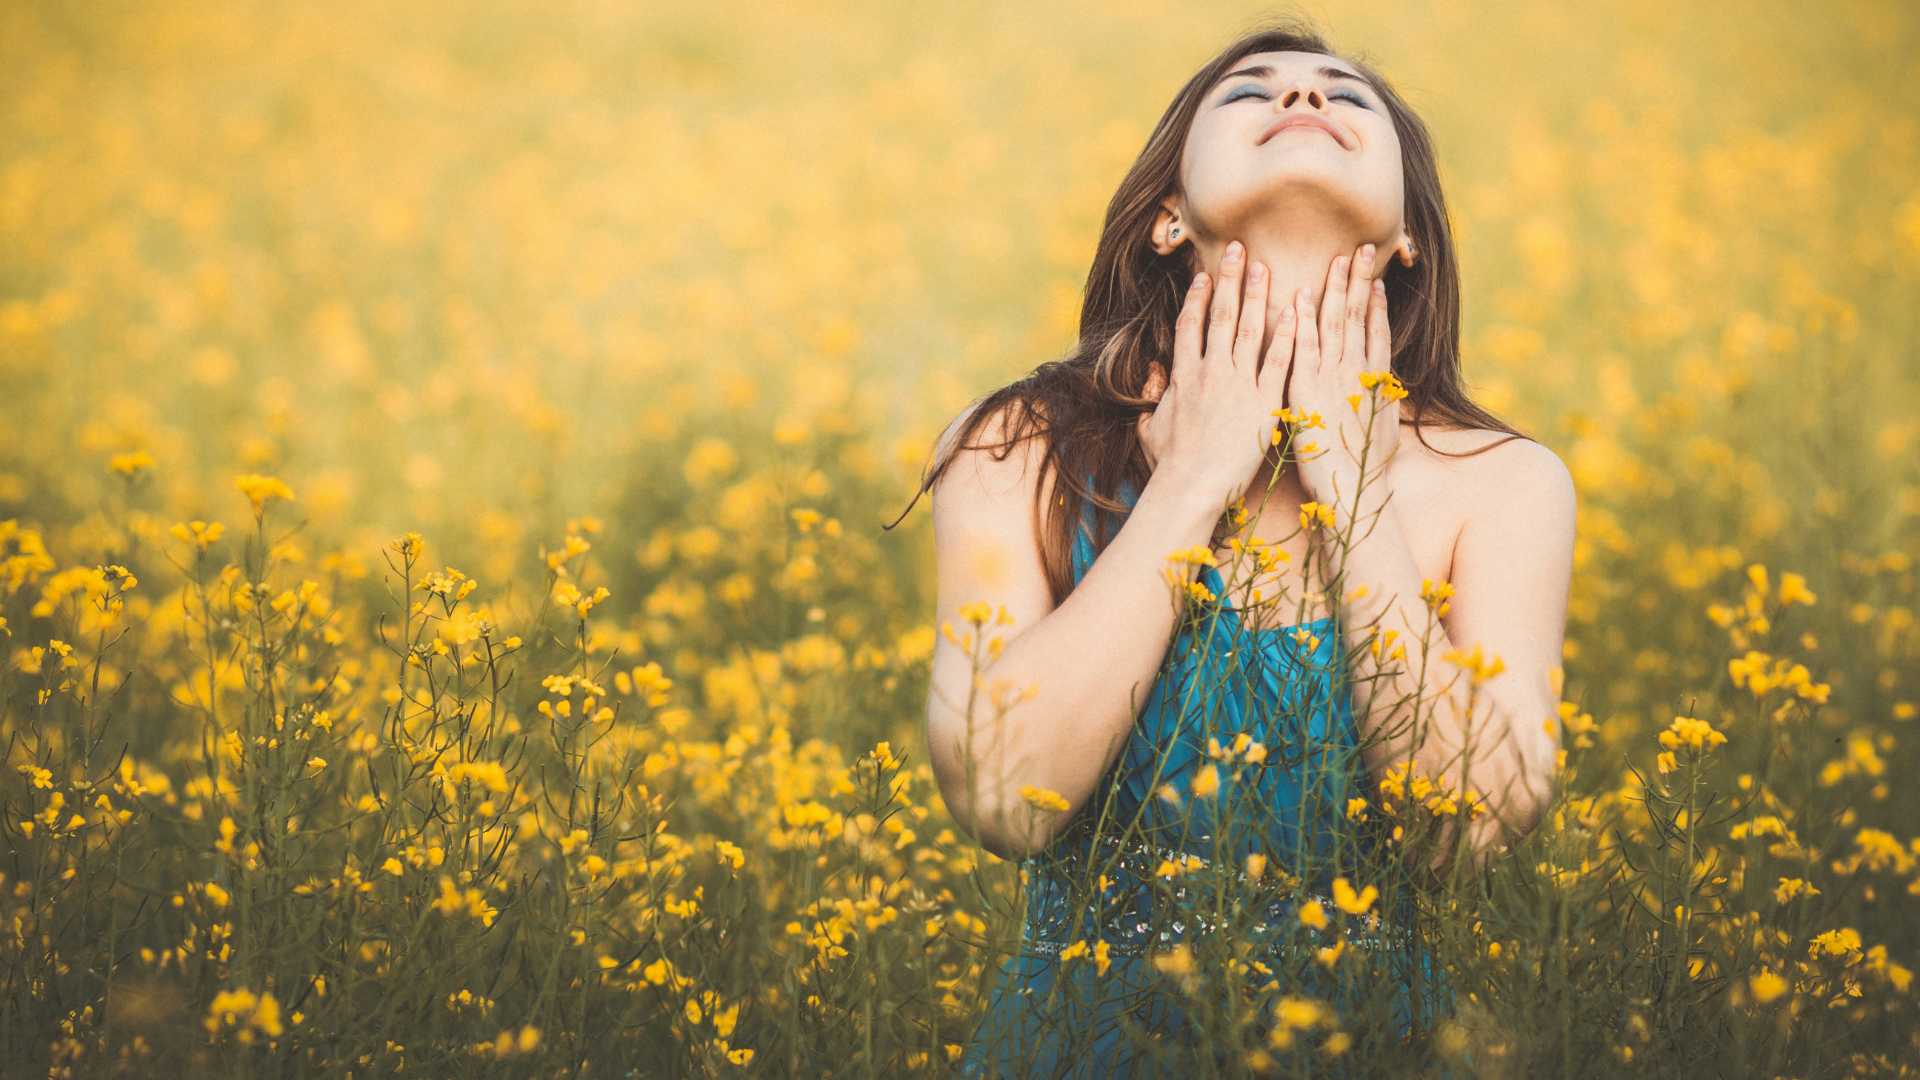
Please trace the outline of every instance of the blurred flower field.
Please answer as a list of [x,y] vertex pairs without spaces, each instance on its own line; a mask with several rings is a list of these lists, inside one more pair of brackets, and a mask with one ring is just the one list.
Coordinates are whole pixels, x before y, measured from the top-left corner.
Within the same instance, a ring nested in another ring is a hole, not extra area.
[[[947,819],[922,751],[934,581],[925,501],[890,532],[943,425],[971,399],[1071,345],[1083,275],[1111,189],[1189,68],[1263,11],[1233,6],[714,7],[710,5],[67,5],[33,0],[0,9],[0,704],[0,1069],[9,1075],[655,1075],[940,1073],[957,1055],[1019,921],[1018,869],[973,847]],[[1434,128],[1464,264],[1466,373],[1477,397],[1563,455],[1582,499],[1563,688],[1564,803],[1512,858],[1458,899],[1443,951],[1469,1003],[1414,1051],[1491,1075],[1911,1075],[1920,1069],[1920,757],[1919,590],[1920,14],[1896,3],[1756,4],[1737,13],[1623,0],[1580,11],[1423,2],[1316,14],[1335,42],[1379,62]],[[1364,1069],[1371,1044],[1322,1030],[1238,1063],[1247,1071],[1300,1076],[1333,1055]]]

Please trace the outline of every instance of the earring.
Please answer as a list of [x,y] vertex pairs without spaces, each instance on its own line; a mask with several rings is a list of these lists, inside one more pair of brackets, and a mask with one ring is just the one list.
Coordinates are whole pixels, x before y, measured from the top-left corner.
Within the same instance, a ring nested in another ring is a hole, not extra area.
[[1179,226],[1175,225],[1170,229],[1169,236],[1169,240],[1178,240],[1181,230]]

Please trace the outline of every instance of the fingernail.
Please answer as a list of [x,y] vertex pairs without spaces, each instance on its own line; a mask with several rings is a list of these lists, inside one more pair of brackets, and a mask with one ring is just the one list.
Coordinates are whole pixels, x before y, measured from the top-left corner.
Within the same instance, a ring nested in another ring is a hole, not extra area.
[[1361,251],[1361,258],[1363,262],[1371,262],[1375,252],[1375,245],[1371,243],[1364,245]]

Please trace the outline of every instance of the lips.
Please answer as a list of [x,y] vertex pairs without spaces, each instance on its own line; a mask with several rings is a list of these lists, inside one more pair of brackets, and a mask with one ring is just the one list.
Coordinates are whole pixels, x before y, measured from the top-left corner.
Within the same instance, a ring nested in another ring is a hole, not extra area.
[[1263,144],[1276,135],[1290,129],[1301,127],[1319,130],[1332,138],[1345,149],[1345,141],[1330,123],[1318,117],[1305,114],[1300,114],[1283,118],[1267,129],[1258,140],[1258,144]]

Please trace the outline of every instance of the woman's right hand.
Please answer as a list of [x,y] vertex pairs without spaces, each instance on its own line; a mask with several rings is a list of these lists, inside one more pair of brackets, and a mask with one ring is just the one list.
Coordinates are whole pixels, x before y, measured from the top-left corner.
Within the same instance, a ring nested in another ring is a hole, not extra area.
[[1265,364],[1260,363],[1269,285],[1269,270],[1257,261],[1246,267],[1243,244],[1233,241],[1222,258],[1217,289],[1205,271],[1196,274],[1176,323],[1171,379],[1158,362],[1152,365],[1145,394],[1158,400],[1155,408],[1136,421],[1143,449],[1153,472],[1172,471],[1221,507],[1244,493],[1269,449],[1283,402],[1292,349],[1294,304],[1285,305]]

